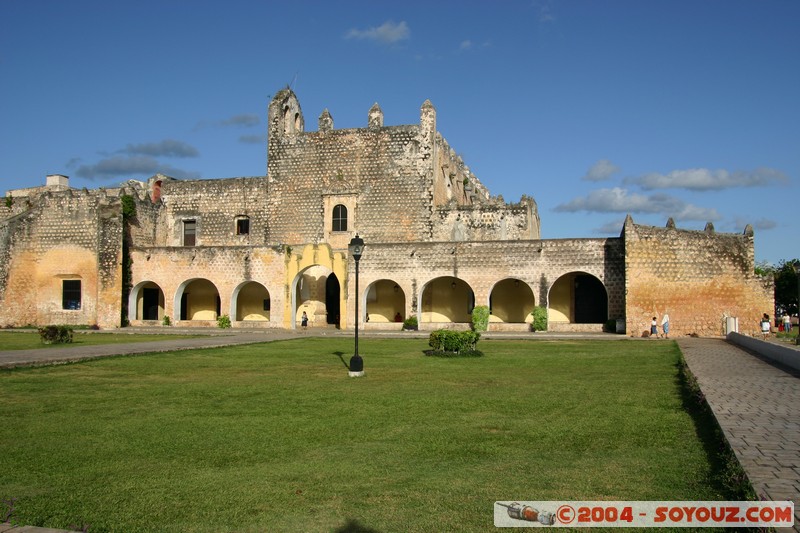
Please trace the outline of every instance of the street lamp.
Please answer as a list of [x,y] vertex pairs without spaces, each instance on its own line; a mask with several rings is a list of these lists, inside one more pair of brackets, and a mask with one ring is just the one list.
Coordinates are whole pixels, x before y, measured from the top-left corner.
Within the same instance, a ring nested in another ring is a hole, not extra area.
[[357,233],[351,240],[348,246],[349,253],[353,258],[355,262],[355,347],[354,354],[350,360],[349,373],[349,377],[359,377],[364,375],[363,365],[363,361],[358,352],[358,336],[359,314],[358,306],[359,300],[359,262],[363,252],[364,246],[364,242]]
[[[793,266],[794,270],[797,276],[798,294],[798,317],[800,317],[800,261],[794,261]],[[796,339],[796,345],[800,346],[800,331]],[[800,322],[798,326],[800,329]],[[791,321],[791,316],[790,319]]]

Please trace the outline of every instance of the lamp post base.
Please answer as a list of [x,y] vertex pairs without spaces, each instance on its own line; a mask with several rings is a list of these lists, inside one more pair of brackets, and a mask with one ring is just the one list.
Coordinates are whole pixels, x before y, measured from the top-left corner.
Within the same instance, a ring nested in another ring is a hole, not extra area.
[[364,375],[364,369],[363,360],[357,353],[351,357],[349,367],[349,377],[360,377]]

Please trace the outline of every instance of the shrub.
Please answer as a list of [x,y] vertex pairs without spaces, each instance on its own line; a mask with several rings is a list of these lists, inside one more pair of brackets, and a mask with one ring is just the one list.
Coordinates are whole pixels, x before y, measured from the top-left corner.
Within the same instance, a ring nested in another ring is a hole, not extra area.
[[217,321],[218,327],[224,329],[231,328],[231,321],[228,315],[220,315],[217,319]]
[[44,344],[51,344],[72,343],[73,337],[73,329],[67,326],[49,325],[38,329],[41,339]]
[[171,320],[169,316],[165,314],[162,320],[162,325],[165,326],[171,326]]
[[472,312],[472,327],[473,331],[478,332],[485,332],[488,328],[489,319],[490,313],[488,306],[476,306]]
[[437,330],[432,332],[429,337],[429,345],[433,349],[425,352],[427,355],[450,356],[479,356],[483,354],[475,348],[480,337],[480,333],[472,331]]
[[532,330],[535,331],[546,331],[548,326],[547,311],[546,307],[538,306],[534,308],[532,313],[533,317]]
[[614,319],[610,319],[605,322],[604,329],[604,331],[607,332],[616,333],[616,320]]
[[402,330],[418,330],[418,321],[416,317],[417,316],[412,316],[408,318],[403,322]]

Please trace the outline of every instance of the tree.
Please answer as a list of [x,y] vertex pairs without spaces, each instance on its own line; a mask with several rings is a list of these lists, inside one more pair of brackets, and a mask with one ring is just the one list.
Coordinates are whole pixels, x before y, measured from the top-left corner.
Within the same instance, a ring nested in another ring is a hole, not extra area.
[[782,260],[773,272],[774,278],[774,285],[776,313],[780,314],[787,313],[791,315],[798,313],[798,277],[794,269],[794,265],[799,259]]

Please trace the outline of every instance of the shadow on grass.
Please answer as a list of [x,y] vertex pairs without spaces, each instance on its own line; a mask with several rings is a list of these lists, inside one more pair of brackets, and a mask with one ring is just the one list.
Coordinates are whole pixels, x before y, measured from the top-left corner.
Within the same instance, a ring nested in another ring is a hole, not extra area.
[[695,378],[685,361],[681,353],[677,365],[678,373],[676,379],[682,402],[683,409],[691,416],[697,436],[702,443],[712,469],[708,477],[709,484],[731,501],[749,500],[756,501],[758,497],[744,470],[738,461]]
[[344,352],[338,351],[332,353],[337,356],[338,356],[340,360],[345,367],[348,371],[350,370],[349,366],[345,360],[344,357]]
[[370,528],[361,524],[355,519],[349,519],[344,525],[334,530],[334,533],[379,533],[377,529]]

